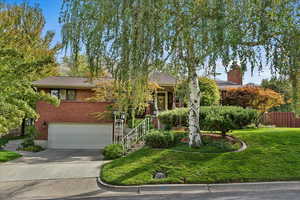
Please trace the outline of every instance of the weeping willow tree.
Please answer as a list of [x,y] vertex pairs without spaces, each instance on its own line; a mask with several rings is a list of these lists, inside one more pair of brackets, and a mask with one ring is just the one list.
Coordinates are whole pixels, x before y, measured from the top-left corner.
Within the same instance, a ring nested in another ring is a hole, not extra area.
[[[65,0],[62,8],[61,21],[63,25],[63,42],[65,47],[69,48],[75,62],[79,53],[83,51],[88,55],[91,72],[96,73],[104,66],[108,67],[116,80],[131,80],[132,87],[139,87],[147,78],[153,66],[159,68],[165,64],[180,66],[181,71],[186,71],[188,76],[190,92],[189,101],[189,120],[190,146],[198,146],[202,144],[199,124],[200,94],[197,73],[200,69],[215,71],[217,61],[221,61],[226,68],[231,61],[238,61],[241,65],[243,70],[256,68],[263,69],[263,62],[275,59],[273,54],[275,41],[274,37],[283,34],[282,29],[298,1],[276,0],[259,1],[255,0],[244,0],[240,1],[230,0],[100,0],[92,0],[88,1],[78,0]],[[100,63],[102,57],[114,62]],[[275,67],[274,62],[269,61],[270,66]]]
[[285,35],[277,38],[276,45],[274,49],[274,56],[275,68],[279,73],[279,74],[288,78],[292,86],[292,104],[294,112],[299,116],[300,114],[300,30],[299,19],[298,21],[298,27],[294,23],[290,28],[290,29],[286,31]]

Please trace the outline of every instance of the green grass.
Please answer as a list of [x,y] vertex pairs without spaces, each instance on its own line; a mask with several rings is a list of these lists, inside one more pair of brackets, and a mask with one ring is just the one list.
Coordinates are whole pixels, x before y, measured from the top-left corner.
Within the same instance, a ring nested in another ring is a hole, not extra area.
[[6,162],[10,160],[11,160],[21,157],[21,155],[15,152],[3,150],[0,150],[0,162]]
[[239,149],[240,145],[236,144],[237,145],[227,145],[223,147],[212,145],[207,145],[203,146],[200,148],[191,148],[186,144],[180,144],[173,147],[169,149],[171,149],[177,151],[191,152],[198,153],[222,153],[227,152],[234,151],[238,149]]
[[[6,162],[20,157],[23,156],[15,152],[3,150],[0,150],[0,162]],[[4,138],[0,138],[0,143],[5,141],[8,142],[9,140],[13,140],[22,139],[25,137],[23,136],[16,136],[14,137]]]
[[[265,181],[296,180],[300,180],[300,129],[292,128],[263,128],[259,129],[254,129],[234,131],[233,135],[241,139],[247,143],[248,147],[245,151],[241,152],[213,153],[201,153],[177,152],[171,151],[166,149],[162,150],[145,148],[130,154],[126,157],[118,159],[104,165],[101,171],[101,176],[104,181],[111,184],[124,185],[154,184],[163,183],[215,183],[238,182]],[[167,173],[167,178],[163,179],[153,179],[153,174],[158,171],[163,171]]]

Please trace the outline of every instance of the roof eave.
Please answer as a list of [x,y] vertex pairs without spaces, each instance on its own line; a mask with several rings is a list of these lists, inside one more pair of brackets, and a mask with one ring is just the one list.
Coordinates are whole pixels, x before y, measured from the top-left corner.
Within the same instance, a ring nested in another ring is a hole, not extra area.
[[58,85],[47,85],[33,84],[33,87],[40,88],[44,88],[48,89],[52,88],[67,89],[91,89],[95,87],[96,86],[74,86]]

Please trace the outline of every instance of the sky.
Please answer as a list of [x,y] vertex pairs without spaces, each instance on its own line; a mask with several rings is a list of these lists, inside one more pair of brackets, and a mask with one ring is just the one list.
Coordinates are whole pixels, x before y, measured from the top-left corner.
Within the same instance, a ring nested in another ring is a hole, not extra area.
[[[39,4],[40,9],[41,8],[46,20],[45,30],[44,31],[50,30],[55,32],[55,37],[53,43],[56,43],[61,41],[61,26],[58,21],[59,15],[63,0],[26,0],[31,4]],[[255,70],[252,75],[250,71],[246,71],[244,75],[244,84],[251,83],[261,84],[260,83],[262,79],[270,78],[271,74],[272,73],[268,70],[267,70],[260,72],[257,70]],[[222,65],[218,65],[217,68],[217,73],[221,73],[221,75],[219,75],[215,78],[222,80],[226,80],[227,76],[224,68]],[[24,1],[22,0],[5,0],[5,2],[14,4],[18,4]],[[58,56],[58,58],[62,57],[64,55],[62,51]]]

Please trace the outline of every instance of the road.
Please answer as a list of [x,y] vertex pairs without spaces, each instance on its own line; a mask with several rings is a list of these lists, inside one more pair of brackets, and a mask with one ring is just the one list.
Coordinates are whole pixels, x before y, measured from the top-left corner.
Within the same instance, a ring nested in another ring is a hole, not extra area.
[[156,195],[144,195],[116,197],[106,197],[84,198],[79,199],[86,200],[122,200],[153,200],[151,199],[160,200],[300,200],[300,191],[265,191],[263,192],[235,192],[217,193],[183,194]]
[[112,191],[99,187],[97,184],[96,178],[82,178],[78,179],[64,179],[46,180],[24,181],[18,181],[0,182],[0,200],[25,200],[29,199],[32,200],[37,199],[41,200],[44,199],[59,200],[64,199],[68,200],[72,199],[93,200],[150,200],[154,199],[161,200],[212,200],[274,200],[300,200],[300,183],[296,182],[292,184],[288,183],[288,184],[263,185],[255,187],[220,187],[209,191],[204,189],[202,190],[174,191],[164,191],[164,189],[157,191],[142,191],[140,195],[135,191]]

